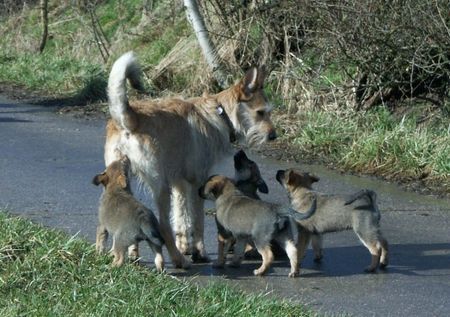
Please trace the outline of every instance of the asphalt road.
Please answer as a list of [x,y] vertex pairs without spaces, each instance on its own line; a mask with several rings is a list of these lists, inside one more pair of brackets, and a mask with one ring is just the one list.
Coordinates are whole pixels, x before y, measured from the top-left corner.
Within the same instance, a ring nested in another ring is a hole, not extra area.
[[[204,283],[213,280],[222,280],[246,291],[264,293],[302,303],[317,311],[328,314],[344,313],[359,316],[450,316],[450,201],[406,192],[394,185],[374,179],[342,175],[319,166],[296,165],[321,177],[317,187],[321,192],[350,193],[361,188],[371,188],[377,191],[382,213],[382,230],[390,245],[390,265],[387,271],[374,274],[363,274],[363,269],[370,261],[370,255],[352,232],[335,233],[326,235],[324,240],[325,254],[321,265],[313,263],[310,249],[306,255],[300,277],[294,280],[287,277],[289,266],[286,260],[277,261],[267,276],[262,278],[252,277],[252,270],[259,264],[253,261],[244,263],[240,269],[214,270],[209,264],[195,265],[188,271],[169,269],[170,274]],[[18,104],[0,97],[0,208],[32,219],[47,226],[59,228],[72,235],[76,234],[94,242],[96,222],[96,212],[101,189],[91,185],[92,176],[103,170],[104,121],[80,119],[58,114],[51,108]],[[271,192],[262,199],[287,204],[287,197],[275,180],[275,171],[280,168],[291,167],[295,165],[250,155],[259,165]],[[216,255],[216,231],[212,217],[207,217],[205,240],[210,256],[214,259]],[[216,170],[231,176],[231,159]],[[151,207],[151,201],[142,189],[136,194]],[[145,261],[152,265],[150,252],[143,245]]]

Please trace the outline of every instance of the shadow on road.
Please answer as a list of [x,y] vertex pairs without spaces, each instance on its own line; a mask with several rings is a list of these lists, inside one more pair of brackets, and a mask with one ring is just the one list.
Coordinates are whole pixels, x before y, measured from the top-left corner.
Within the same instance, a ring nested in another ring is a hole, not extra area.
[[[450,244],[443,243],[439,244],[394,244],[390,246],[390,263],[386,271],[379,270],[377,274],[394,274],[422,276],[434,276],[447,275],[439,273],[439,270],[445,270],[449,268]],[[357,275],[364,275],[363,269],[370,263],[370,255],[363,246],[354,246],[350,247],[331,247],[325,249],[323,263],[316,263],[312,261],[312,253],[309,249],[302,265],[301,274],[301,278],[313,278],[319,276],[339,277]],[[220,276],[228,279],[237,280],[253,276],[253,270],[257,268],[262,263],[257,260],[244,260],[240,268],[232,268],[227,266],[223,269],[217,269],[212,267],[211,263],[194,264],[190,270],[171,270],[170,274],[179,277],[206,276]],[[286,276],[289,269],[289,263],[287,259],[285,260],[276,260],[273,264],[268,274],[271,276]]]

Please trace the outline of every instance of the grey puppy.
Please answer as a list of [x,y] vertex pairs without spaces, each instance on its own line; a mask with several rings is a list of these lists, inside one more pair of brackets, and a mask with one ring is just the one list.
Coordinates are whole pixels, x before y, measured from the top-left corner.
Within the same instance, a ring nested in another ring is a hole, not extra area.
[[[100,199],[99,216],[99,224],[97,228],[96,245],[96,250],[100,253],[104,252],[106,241],[109,233],[113,235],[113,243],[112,252],[114,256],[113,266],[120,266],[123,264],[128,247],[141,241],[146,240],[155,254],[155,263],[157,270],[161,272],[164,268],[164,261],[162,253],[162,248],[164,241],[160,233],[159,224],[157,219],[150,209],[147,208],[133,197],[130,187],[128,173],[130,166],[130,162],[127,156],[122,156],[120,160],[115,161],[110,164],[103,173],[99,174],[94,177],[93,182],[96,186],[103,184],[105,189]],[[138,253],[134,255],[138,258]]]
[[238,190],[232,180],[224,176],[214,174],[199,190],[199,195],[204,199],[215,201],[217,223],[222,227],[226,241],[219,241],[218,258],[215,267],[224,267],[225,259],[232,238],[236,239],[235,249],[231,266],[238,267],[242,261],[245,245],[252,241],[261,255],[263,262],[259,268],[253,271],[254,275],[262,275],[266,273],[273,260],[273,254],[269,243],[273,238],[284,247],[289,258],[291,267],[289,277],[294,277],[299,275],[297,249],[294,242],[295,225],[290,217],[295,214],[300,220],[305,219],[314,214],[315,205],[310,208],[307,213],[301,215],[286,207],[250,198]]
[[362,190],[352,195],[328,195],[312,190],[312,184],[320,179],[316,176],[291,169],[277,171],[276,179],[288,192],[292,207],[297,210],[301,210],[310,205],[312,200],[317,200],[317,209],[315,215],[309,219],[298,221],[299,233],[297,246],[298,250],[299,262],[303,257],[311,236],[313,237],[313,247],[316,260],[320,260],[322,256],[322,233],[353,229],[356,234],[372,256],[371,263],[364,271],[369,272],[375,272],[378,266],[383,269],[388,265],[388,242],[383,238],[380,228],[380,213],[376,201],[376,194],[371,190]]
[[234,156],[235,180],[235,185],[241,192],[249,197],[256,199],[260,199],[259,194],[258,196],[257,191],[266,194],[269,192],[267,185],[263,179],[261,175],[260,171],[256,163],[248,158],[246,154],[243,150],[239,150]]

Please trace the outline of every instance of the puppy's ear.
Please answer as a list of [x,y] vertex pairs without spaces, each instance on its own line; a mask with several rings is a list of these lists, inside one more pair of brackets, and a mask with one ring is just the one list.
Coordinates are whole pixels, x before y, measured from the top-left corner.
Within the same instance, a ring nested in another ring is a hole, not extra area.
[[92,183],[97,186],[101,184],[103,184],[105,186],[107,185],[108,181],[109,180],[107,174],[106,176],[106,172],[104,172],[102,173],[97,175],[93,178]]
[[264,180],[263,179],[259,179],[257,183],[257,188],[259,191],[260,192],[266,194],[269,192],[268,187]]
[[120,187],[122,188],[126,188],[127,186],[127,180],[125,175],[122,174],[118,176],[117,181]]
[[290,170],[292,171],[289,171],[287,184],[292,186],[296,186],[301,183],[301,176],[296,173],[297,172]]
[[210,192],[215,196],[213,197],[217,198],[222,194],[224,186],[224,183],[222,182],[217,182],[211,187]]
[[320,178],[313,174],[307,174],[310,179],[312,183],[317,182],[321,179]]

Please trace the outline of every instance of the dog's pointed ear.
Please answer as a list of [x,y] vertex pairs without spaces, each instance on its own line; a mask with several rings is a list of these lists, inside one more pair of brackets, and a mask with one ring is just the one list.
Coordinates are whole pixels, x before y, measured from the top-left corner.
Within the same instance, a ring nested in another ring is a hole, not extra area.
[[317,176],[313,174],[308,174],[309,177],[312,183],[317,182],[321,179]]
[[258,191],[262,193],[267,194],[269,193],[269,190],[267,185],[263,179],[259,179],[257,183],[257,187]]
[[216,198],[217,198],[222,194],[224,186],[224,183],[222,182],[216,182],[212,187],[210,191],[214,196]]
[[252,94],[256,92],[258,89],[262,89],[266,75],[265,66],[259,68],[255,67],[250,68],[245,74],[240,83],[240,86],[243,100],[252,98]]
[[301,181],[301,176],[296,173],[296,172],[291,170],[291,171],[288,172],[288,177],[287,184],[293,186],[294,186],[298,185]]
[[121,175],[118,176],[117,181],[120,187],[125,189],[127,187],[127,183],[126,176],[121,174]]
[[108,182],[108,176],[106,174],[106,170],[104,173],[98,174],[93,178],[92,183],[97,186],[101,184],[103,184],[105,187]]

